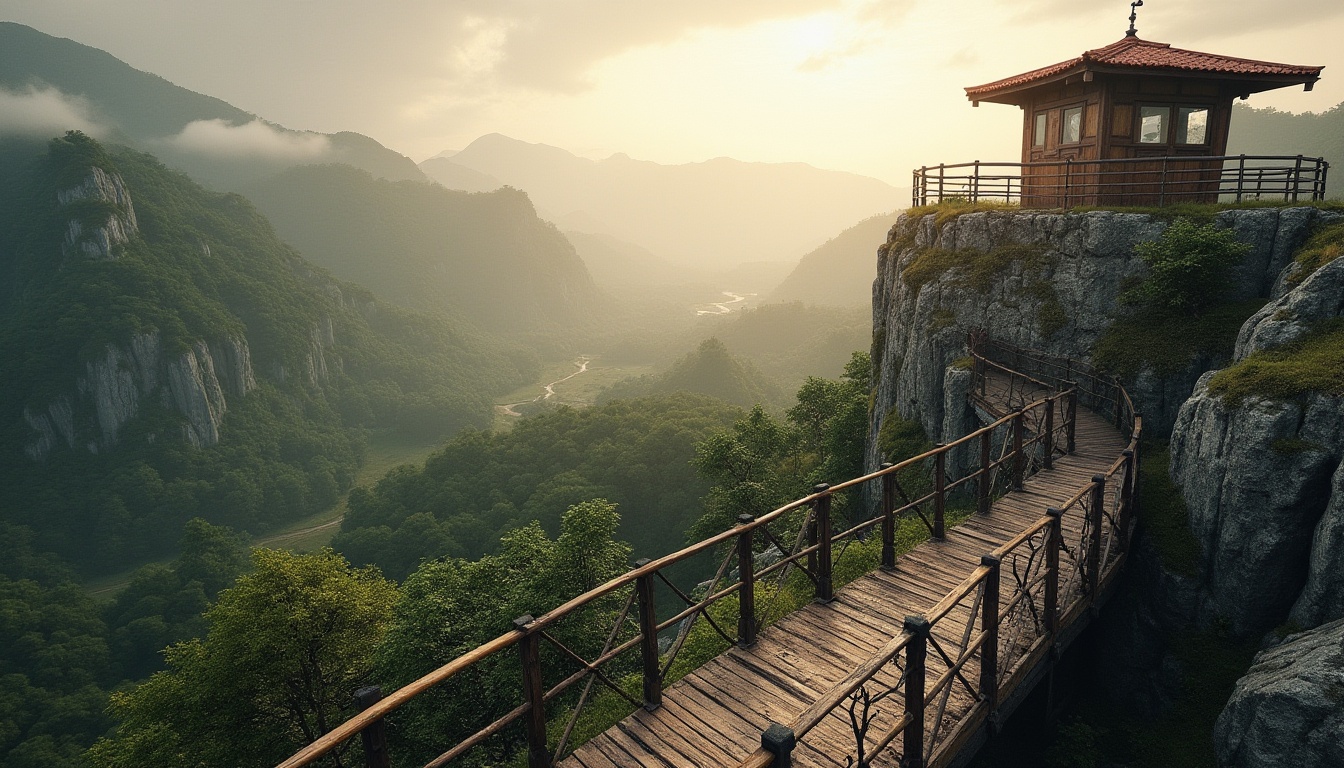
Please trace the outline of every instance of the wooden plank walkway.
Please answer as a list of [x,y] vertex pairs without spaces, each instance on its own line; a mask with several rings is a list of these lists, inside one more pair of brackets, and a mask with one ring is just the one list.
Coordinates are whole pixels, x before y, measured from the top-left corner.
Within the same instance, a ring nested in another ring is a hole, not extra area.
[[[905,616],[925,613],[973,572],[981,557],[1035,523],[1049,506],[1060,506],[1099,473],[1107,472],[1127,443],[1107,420],[1080,406],[1077,420],[1075,453],[1055,459],[1054,468],[1027,479],[1023,488],[996,501],[987,515],[977,515],[949,531],[944,541],[927,541],[900,558],[894,571],[874,571],[839,590],[831,603],[812,603],[762,631],[755,646],[731,649],[664,690],[662,706],[653,711],[640,710],[578,748],[558,765],[564,768],[625,768],[629,766],[718,768],[736,765],[760,746],[761,733],[772,723],[787,723],[899,633]],[[793,755],[797,766],[844,766],[846,756],[854,754],[854,736],[846,714],[835,711],[804,738]],[[934,627],[933,638],[949,650],[960,647],[971,610],[963,605]],[[964,687],[954,684],[938,728],[948,734],[975,703]],[[1064,540],[1077,540],[1084,523],[1079,515],[1064,516]],[[928,672],[931,681],[948,667],[930,650]],[[891,724],[894,714],[880,716],[870,732],[876,734]],[[889,750],[872,765],[894,765],[898,759]],[[973,662],[962,670],[968,680],[976,680],[979,673]],[[989,387],[990,401],[1009,387]],[[894,685],[895,669],[884,679]],[[1002,601],[1008,600],[1012,590],[1003,590]],[[1068,611],[1061,595],[1061,615]]]

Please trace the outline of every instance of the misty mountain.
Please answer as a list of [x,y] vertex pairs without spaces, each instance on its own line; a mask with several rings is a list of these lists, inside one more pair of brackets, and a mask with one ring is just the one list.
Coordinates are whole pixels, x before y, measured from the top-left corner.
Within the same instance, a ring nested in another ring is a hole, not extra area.
[[471,192],[489,192],[504,186],[498,179],[454,162],[448,157],[436,156],[419,164],[420,170],[432,180],[449,189]]
[[784,396],[782,390],[749,361],[732,355],[721,340],[711,337],[701,342],[696,350],[680,358],[666,370],[659,373],[621,381],[605,390],[599,397],[598,403],[606,403],[618,400],[685,392],[707,395],[731,404],[749,408],[757,404],[772,406],[781,404]]
[[908,199],[908,195],[878,180],[854,174],[822,170],[802,163],[748,163],[726,158],[679,165],[663,165],[618,154],[601,161],[580,158],[563,149],[493,134],[481,137],[451,157],[451,161],[527,191],[544,217],[566,228],[603,233],[631,242],[681,266],[721,267],[747,261],[776,261],[807,252],[863,216],[891,210]]
[[[1335,170],[1341,168],[1344,161],[1344,102],[1324,112],[1295,114],[1270,108],[1256,109],[1239,103],[1234,106],[1227,151],[1229,155],[1243,154],[1324,157]],[[1337,170],[1327,178],[1327,195],[1340,198],[1344,183]]]
[[599,320],[607,303],[572,246],[554,225],[539,219],[525,191],[506,187],[487,193],[470,193],[414,182],[390,182],[345,165],[299,166],[243,190],[272,221],[280,235],[310,259],[342,279],[354,281],[395,302],[421,310],[451,310],[492,331],[514,333],[572,330]]
[[[329,134],[287,130],[221,100],[182,88],[156,75],[137,70],[104,51],[11,22],[0,22],[0,88],[19,94],[21,108],[49,114],[33,114],[45,138],[75,128],[147,150],[166,162],[217,188],[232,188],[301,163],[347,163],[383,178],[425,180],[414,162],[366,136],[348,132]],[[70,112],[81,117],[87,125],[68,124]]]
[[769,302],[801,301],[807,304],[835,306],[871,305],[872,282],[876,276],[877,250],[886,239],[899,214],[887,214],[866,219],[844,231],[802,258],[786,279],[770,294]]
[[565,233],[598,285],[610,289],[627,289],[632,287],[667,286],[686,282],[694,272],[672,264],[640,246],[610,235],[569,230]]
[[468,426],[486,427],[492,422],[492,397],[536,376],[535,356],[440,315],[413,312],[380,301],[363,288],[336,281],[279,240],[268,221],[242,196],[207,191],[185,176],[132,149],[107,148],[80,133],[47,142],[0,140],[0,360],[0,460],[7,472],[0,489],[0,522],[31,528],[35,544],[95,572],[163,553],[176,542],[184,523],[195,516],[258,534],[331,506],[354,479],[367,429],[434,439]]

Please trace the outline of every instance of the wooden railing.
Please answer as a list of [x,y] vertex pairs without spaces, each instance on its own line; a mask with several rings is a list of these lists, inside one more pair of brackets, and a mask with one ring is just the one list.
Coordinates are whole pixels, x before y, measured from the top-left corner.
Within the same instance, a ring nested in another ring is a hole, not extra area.
[[1029,163],[979,162],[925,166],[913,171],[913,206],[923,206],[950,200],[1020,202],[1024,207],[1065,208],[1080,205],[1144,206],[1188,202],[1241,202],[1249,200],[1312,201],[1325,199],[1329,163],[1320,157],[1237,155],[1233,156],[1186,156],[1083,160],[1072,159]]
[[[1058,369],[1065,375],[1093,379],[1095,401],[1104,403],[1107,394],[1120,404],[1122,429],[1128,430],[1129,444],[1105,473],[1097,474],[1058,508],[1049,508],[1030,526],[981,558],[980,566],[924,615],[907,617],[902,632],[799,715],[790,725],[772,724],[762,735],[762,747],[741,763],[741,768],[791,765],[791,753],[826,718],[840,713],[850,721],[855,741],[847,764],[865,768],[881,754],[887,763],[912,768],[948,764],[975,731],[1047,656],[1060,635],[1088,610],[1111,585],[1122,567],[1136,512],[1141,422],[1122,386],[1106,393],[1107,381],[1085,363],[1016,348],[973,333],[970,347],[977,375],[1000,366],[990,356],[1021,355],[1040,371]],[[975,703],[949,727],[944,726],[950,693],[959,685]],[[953,648],[935,638],[934,630],[960,609],[967,618],[964,625],[952,620],[960,643]],[[1072,514],[1083,521],[1073,537],[1066,536],[1063,521]],[[963,672],[973,660],[980,667],[973,681]],[[1023,383],[1043,383],[1017,371]],[[942,673],[930,681],[930,667],[941,667]],[[931,656],[942,663],[930,665]]]
[[[895,566],[897,521],[907,515],[919,517],[936,540],[945,536],[945,513],[951,501],[986,513],[992,501],[1070,449],[1080,394],[1106,403],[1103,379],[1081,371],[1078,376],[1093,389],[1052,384],[1052,376],[1017,376],[1041,390],[1041,396],[956,441],[834,486],[818,485],[811,494],[757,517],[741,516],[734,528],[657,559],[637,561],[632,570],[539,616],[521,616],[508,631],[384,697],[366,688],[358,697],[363,710],[280,764],[279,768],[310,766],[361,733],[367,766],[390,765],[383,721],[417,696],[486,665],[506,660],[518,672],[515,698],[481,703],[490,720],[459,736],[426,766],[445,766],[501,737],[526,749],[530,768],[551,766],[570,751],[573,729],[599,685],[636,707],[659,707],[664,681],[696,624],[702,621],[729,644],[751,646],[791,573],[802,573],[819,601],[834,597],[834,564],[850,544],[876,536],[881,540],[880,566]],[[1092,595],[1115,571],[1106,567],[1123,548],[1123,532],[1131,515],[1139,424],[1126,397],[1120,397],[1132,435],[1131,450],[1066,504],[985,557],[980,567],[924,617],[911,618],[903,635],[810,708],[792,726],[793,738],[804,738],[821,717],[877,681],[892,659],[903,657],[906,671],[886,695],[866,694],[869,708],[903,689],[909,715],[897,723],[909,761],[945,748],[951,736],[936,724],[925,734],[923,713],[945,705],[952,684],[972,685],[958,672],[973,655],[981,659],[979,694],[992,701],[1047,643],[1059,624],[1060,596],[1081,589]],[[983,615],[979,632],[968,632],[952,655],[933,640],[928,631],[969,598]],[[880,483],[882,504],[877,515],[853,522],[833,518],[833,498],[869,483]],[[670,567],[707,554],[717,554],[715,575],[690,594],[666,575]],[[1024,363],[1046,365],[982,335],[971,338],[975,370],[1006,369],[999,359],[1006,354],[1022,354]],[[1091,540],[1066,547],[1058,521],[1074,509],[1088,516],[1090,531],[1103,532],[1101,556]],[[589,622],[607,615],[606,644],[578,648],[563,638],[567,620]],[[922,660],[932,647],[952,668],[930,684],[923,680]],[[709,609],[729,597],[737,598],[736,625],[716,619]],[[659,620],[655,583],[682,604],[669,617]],[[948,460],[950,452],[975,449],[978,461],[958,472]],[[896,733],[890,729],[870,747],[860,738],[860,755],[871,755],[887,748]],[[1015,591],[1000,616],[998,594],[1006,572]],[[640,676],[640,696],[630,695],[618,681],[631,674]],[[548,722],[568,711],[558,738],[548,738]],[[1062,571],[1058,553],[1067,552],[1072,566]],[[747,764],[769,765],[763,751]],[[670,646],[660,650],[661,634],[669,634]],[[928,475],[911,486],[911,472]]]

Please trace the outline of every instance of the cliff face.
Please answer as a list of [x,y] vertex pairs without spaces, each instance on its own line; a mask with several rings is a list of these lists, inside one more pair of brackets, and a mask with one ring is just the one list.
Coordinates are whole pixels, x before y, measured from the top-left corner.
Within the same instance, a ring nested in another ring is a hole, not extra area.
[[[1144,274],[1145,267],[1133,251],[1138,243],[1159,238],[1168,223],[1149,215],[1100,211],[1077,214],[1018,212],[982,212],[965,214],[938,226],[936,214],[899,221],[878,253],[877,277],[873,289],[874,360],[877,386],[871,435],[877,434],[884,414],[893,407],[903,418],[919,420],[931,436],[956,437],[944,433],[943,376],[947,364],[964,354],[965,330],[979,326],[1014,344],[1085,359],[1096,341],[1119,314],[1118,296],[1126,284]],[[1240,239],[1252,246],[1239,268],[1235,298],[1269,297],[1291,257],[1324,215],[1313,208],[1237,210],[1218,214],[1217,225],[1234,229]],[[1151,433],[1165,433],[1202,372],[1218,362],[1196,358],[1185,372],[1163,378],[1145,372],[1126,384]],[[874,441],[870,439],[868,460],[873,467],[879,462]]]
[[[1227,619],[1236,633],[1259,634],[1288,618],[1306,628],[1344,615],[1344,460],[1344,397],[1313,391],[1289,401],[1252,397],[1234,405],[1208,390],[1213,373],[1207,373],[1180,410],[1172,440],[1172,478],[1181,485],[1190,513],[1191,528],[1202,545],[1207,607],[1213,615]],[[1344,259],[1327,264],[1245,322],[1239,334],[1234,361],[1301,339],[1314,325],[1344,316]]]

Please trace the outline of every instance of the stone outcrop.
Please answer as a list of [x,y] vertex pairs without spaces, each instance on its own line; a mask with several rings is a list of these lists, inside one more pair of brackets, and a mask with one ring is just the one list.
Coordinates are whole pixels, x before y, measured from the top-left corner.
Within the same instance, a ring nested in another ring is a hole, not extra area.
[[90,210],[67,219],[62,251],[65,257],[79,256],[92,259],[111,259],[117,257],[114,248],[126,244],[138,230],[138,223],[129,192],[122,178],[95,166],[90,168],[88,176],[79,185],[56,192],[60,208],[68,209],[80,202],[96,204]]
[[176,357],[164,354],[158,331],[135,335],[125,344],[109,344],[101,355],[86,363],[71,392],[54,398],[44,409],[25,409],[23,418],[36,434],[24,447],[28,457],[41,461],[56,447],[81,448],[96,453],[119,445],[121,429],[151,403],[171,408],[183,417],[182,436],[196,448],[217,444],[220,424],[228,408],[228,398],[240,398],[257,387],[246,340],[230,336],[212,342],[198,341]]
[[1282,644],[1259,653],[1247,674],[1241,678],[1215,726],[1214,738],[1219,764],[1228,768],[1333,768],[1344,764],[1344,619],[1287,638]]
[[[900,220],[879,252],[874,294],[876,393],[871,434],[877,434],[882,417],[893,407],[903,418],[919,420],[933,439],[955,437],[941,432],[945,419],[943,390],[944,368],[964,353],[966,329],[983,326],[1009,343],[1085,359],[1096,341],[1119,314],[1122,288],[1147,269],[1133,251],[1138,243],[1159,238],[1168,223],[1150,215],[1100,211],[1079,214],[993,211],[964,214],[938,226],[935,215]],[[1237,298],[1269,297],[1286,265],[1317,223],[1337,215],[1304,208],[1225,211],[1216,217],[1217,225],[1234,229],[1240,239],[1252,245],[1238,272]],[[1166,434],[1202,372],[1226,361],[1198,359],[1185,372],[1168,377],[1140,374],[1129,388],[1150,434]],[[912,288],[901,275],[927,248],[960,253],[963,261],[975,254],[996,256],[1000,267],[974,284],[963,271],[954,268]],[[870,442],[867,459],[873,467],[879,460],[874,440]]]
[[[1172,437],[1172,477],[1182,488],[1190,513],[1190,527],[1203,549],[1202,567],[1207,612],[1228,621],[1235,632],[1246,635],[1261,633],[1289,618],[1305,627],[1344,616],[1344,398],[1317,392],[1286,402],[1254,397],[1233,405],[1207,391],[1211,372],[1201,378],[1192,396],[1181,408]],[[1344,316],[1344,259],[1327,264],[1249,319],[1240,330],[1234,360],[1294,341],[1315,323]]]

